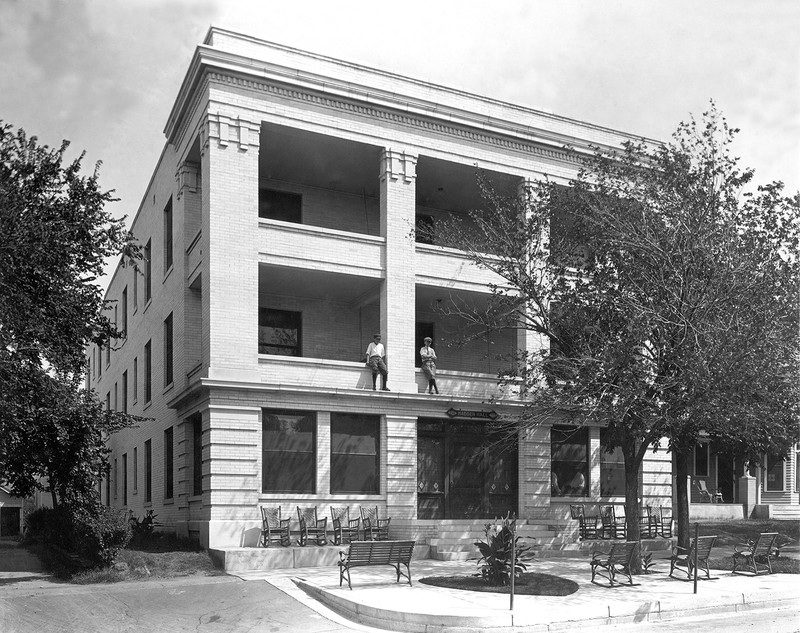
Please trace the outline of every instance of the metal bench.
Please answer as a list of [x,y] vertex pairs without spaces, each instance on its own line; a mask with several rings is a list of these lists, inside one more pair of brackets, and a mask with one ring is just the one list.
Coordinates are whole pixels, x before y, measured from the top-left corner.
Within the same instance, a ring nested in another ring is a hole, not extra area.
[[626,541],[614,543],[608,552],[598,551],[592,552],[592,558],[590,562],[591,570],[591,580],[594,584],[596,575],[600,575],[609,580],[610,586],[614,585],[617,573],[627,576],[629,585],[633,585],[631,570],[631,566],[638,542],[634,541]]
[[698,571],[704,571],[706,579],[711,579],[708,564],[708,560],[716,540],[718,536],[702,536],[692,540],[688,549],[678,546],[674,547],[672,555],[670,559],[670,569],[669,576],[674,578],[673,573],[679,571],[687,575],[687,579],[692,579],[694,574],[695,548],[696,552],[697,567]]
[[[397,580],[399,583],[401,575],[407,578],[411,586],[410,564],[413,552],[415,541],[352,541],[347,552],[340,550],[340,561],[338,562],[340,574],[340,588],[346,576],[348,587],[352,590],[350,575],[350,569],[355,567],[368,566],[389,565],[395,567]],[[407,571],[403,572],[400,565],[405,565]]]
[[[747,543],[735,545],[733,555],[733,573],[744,571],[757,575],[761,573],[772,573],[771,559],[777,556],[775,544],[779,534],[777,533],[761,533],[755,542],[749,541]],[[737,564],[743,565],[743,569],[737,571]]]

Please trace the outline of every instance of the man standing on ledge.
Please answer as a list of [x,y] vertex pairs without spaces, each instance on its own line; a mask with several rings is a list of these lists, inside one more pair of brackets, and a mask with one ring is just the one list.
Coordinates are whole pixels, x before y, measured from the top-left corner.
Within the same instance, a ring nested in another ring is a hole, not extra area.
[[373,391],[376,390],[376,380],[379,372],[382,376],[383,385],[382,390],[389,391],[387,384],[388,382],[388,371],[385,362],[386,353],[384,346],[381,342],[381,334],[375,334],[372,343],[370,343],[366,351],[367,365],[372,371],[372,375]]

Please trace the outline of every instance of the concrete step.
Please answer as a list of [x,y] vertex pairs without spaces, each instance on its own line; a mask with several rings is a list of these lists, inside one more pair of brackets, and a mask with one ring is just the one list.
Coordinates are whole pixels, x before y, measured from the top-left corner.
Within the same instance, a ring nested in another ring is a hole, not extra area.
[[[252,547],[217,549],[209,549],[209,554],[216,564],[227,572],[272,569],[286,569],[310,567],[335,566],[339,559],[339,552],[348,548],[347,544],[341,545],[334,545],[330,544],[325,546],[311,545],[304,547],[291,546],[287,547],[273,546],[266,548]],[[430,545],[416,544],[414,549],[413,560],[430,558]]]

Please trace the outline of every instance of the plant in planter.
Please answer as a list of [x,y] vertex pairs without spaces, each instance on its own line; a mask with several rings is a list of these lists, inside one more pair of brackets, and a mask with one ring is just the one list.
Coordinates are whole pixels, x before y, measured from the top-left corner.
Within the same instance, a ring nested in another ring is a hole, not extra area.
[[513,573],[515,578],[520,577],[527,569],[527,565],[534,557],[531,546],[524,543],[522,537],[516,535],[516,518],[509,514],[504,517],[496,520],[494,524],[486,524],[484,531],[485,539],[474,543],[479,549],[481,556],[477,563],[480,569],[480,574],[487,583],[497,586],[502,586],[510,584],[512,569],[512,542],[515,550]]

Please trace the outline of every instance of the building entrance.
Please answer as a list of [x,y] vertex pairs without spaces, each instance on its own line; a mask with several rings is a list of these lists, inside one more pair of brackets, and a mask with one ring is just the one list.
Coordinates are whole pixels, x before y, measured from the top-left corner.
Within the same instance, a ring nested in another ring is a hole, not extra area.
[[487,431],[485,423],[420,418],[417,426],[418,478],[417,486],[419,519],[473,519],[494,518],[517,510],[517,447],[515,442],[497,442],[502,438]]

